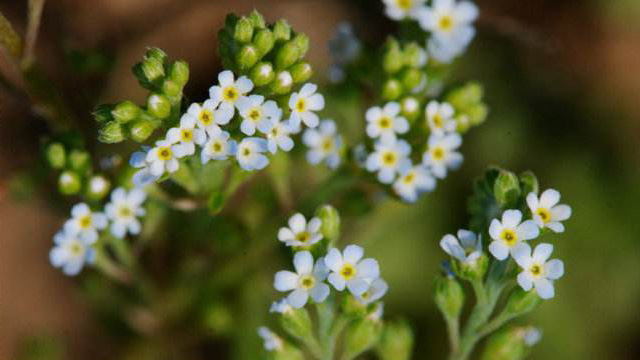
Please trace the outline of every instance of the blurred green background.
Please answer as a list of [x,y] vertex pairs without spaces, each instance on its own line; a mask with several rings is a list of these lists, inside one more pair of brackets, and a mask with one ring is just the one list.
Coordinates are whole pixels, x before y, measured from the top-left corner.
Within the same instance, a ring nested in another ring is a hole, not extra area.
[[[490,164],[516,171],[533,170],[538,176],[542,188],[556,188],[574,211],[563,235],[554,238],[555,254],[565,261],[566,274],[556,286],[556,298],[546,302],[525,321],[544,329],[543,341],[533,350],[533,359],[640,359],[640,94],[640,2],[634,0],[542,1],[516,2],[508,0],[478,1],[481,12],[477,36],[467,54],[457,63],[454,77],[460,81],[477,80],[485,86],[485,100],[492,110],[486,123],[467,134],[462,149],[466,159],[462,168],[438,184],[438,190],[412,206],[383,200],[373,212],[356,220],[344,219],[343,243],[363,243],[368,255],[376,257],[390,286],[385,309],[387,317],[405,316],[416,330],[416,359],[443,358],[446,350],[444,324],[432,301],[432,284],[444,255],[437,244],[442,236],[467,225],[466,203],[473,181]],[[356,33],[371,43],[381,43],[395,25],[382,16],[382,6],[376,1],[262,1],[153,1],[65,0],[46,3],[37,55],[40,62],[67,95],[86,135],[96,134],[89,111],[96,103],[128,98],[143,100],[143,94],[128,70],[150,45],[159,46],[173,57],[186,59],[191,64],[191,80],[186,89],[191,99],[202,99],[219,68],[214,39],[227,11],[247,12],[256,6],[270,21],[283,16],[311,38],[310,62],[316,66],[316,78],[322,82],[328,62],[326,43],[338,23],[345,20],[352,22]],[[39,196],[24,202],[5,191],[7,180],[27,167],[38,157],[38,139],[46,131],[36,111],[1,87],[0,116],[0,200],[2,252],[0,256],[2,358],[46,359],[55,353],[70,358],[114,358],[118,348],[132,343],[103,329],[101,318],[93,315],[90,303],[77,289],[78,279],[68,279],[48,265],[47,254],[52,236],[67,213],[67,205],[55,207]],[[206,358],[229,356],[252,359],[261,345],[255,333],[256,326],[269,322],[268,306],[277,296],[271,287],[273,273],[286,264],[285,258],[268,256],[259,271],[246,278],[247,291],[226,295],[243,310],[222,317],[243,339],[218,355],[209,353]],[[0,8],[20,29],[24,28],[25,3],[3,0]],[[95,53],[94,61],[76,69],[68,65],[70,50]],[[303,167],[317,179],[328,175],[325,171]],[[93,89],[90,93],[77,94],[76,86]],[[304,194],[304,184],[299,179],[295,193]],[[275,236],[275,228],[264,230],[262,237]],[[336,118],[340,122],[365,120]],[[110,151],[91,144],[99,152]]]

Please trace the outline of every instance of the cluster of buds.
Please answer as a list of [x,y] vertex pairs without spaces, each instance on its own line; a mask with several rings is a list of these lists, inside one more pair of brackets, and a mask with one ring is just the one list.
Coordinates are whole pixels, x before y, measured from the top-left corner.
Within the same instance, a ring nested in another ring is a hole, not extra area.
[[398,100],[404,96],[421,93],[425,90],[427,83],[427,77],[426,68],[428,60],[427,51],[416,43],[412,42],[405,44],[401,44],[396,38],[390,38],[385,45],[382,60],[382,66],[386,76],[382,86],[381,95],[384,100],[391,101]]
[[142,61],[133,67],[133,71],[141,86],[150,91],[146,105],[140,106],[128,100],[115,104],[104,104],[97,107],[94,112],[95,119],[100,125],[99,140],[106,143],[117,143],[129,138],[137,142],[142,142],[148,139],[156,128],[170,126],[179,117],[183,89],[189,78],[189,68],[186,62],[181,60],[170,61],[165,53],[157,48],[150,48]]

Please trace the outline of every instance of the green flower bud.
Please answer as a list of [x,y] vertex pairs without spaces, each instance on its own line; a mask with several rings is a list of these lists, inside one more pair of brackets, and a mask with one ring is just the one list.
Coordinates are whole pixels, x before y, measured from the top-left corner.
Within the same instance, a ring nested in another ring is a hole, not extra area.
[[482,87],[480,84],[473,82],[469,82],[463,86],[456,89],[450,92],[446,98],[446,102],[447,101],[459,111],[470,106],[480,103],[482,99],[483,91]]
[[347,327],[344,340],[344,358],[348,359],[352,359],[373,347],[380,338],[382,331],[383,325],[381,321],[367,317],[363,319],[358,320]]
[[488,115],[488,111],[489,111],[487,106],[483,104],[478,104],[469,107],[464,110],[469,117],[470,124],[475,126],[480,124],[484,122]]
[[382,97],[386,100],[395,100],[399,98],[403,93],[403,89],[402,85],[399,80],[393,79],[388,79],[383,86],[382,93]]
[[488,268],[489,260],[486,254],[483,253],[479,258],[474,261],[469,263],[456,260],[452,262],[452,268],[455,274],[463,279],[471,281],[475,280],[479,280],[483,279],[485,275]]
[[50,166],[55,169],[60,169],[64,167],[66,160],[66,153],[64,147],[61,143],[53,143],[48,146],[46,150],[46,154],[47,160]]
[[287,71],[282,71],[276,76],[275,80],[271,84],[271,89],[274,94],[278,95],[282,95],[288,93],[291,89],[293,85],[293,80],[291,74]]
[[299,50],[298,59],[300,59],[304,57],[308,51],[310,46],[310,42],[308,36],[304,35],[306,34],[299,33],[293,38],[292,42],[297,46]]
[[385,324],[379,344],[377,347],[377,353],[382,360],[407,360],[411,358],[412,351],[414,340],[414,336],[410,327],[406,321],[393,321]]
[[253,26],[257,29],[263,29],[266,27],[266,23],[263,16],[256,10],[255,9],[249,14],[248,18]]
[[177,83],[176,82],[169,79],[167,79],[163,82],[162,89],[162,93],[167,96],[172,98],[176,98],[180,96],[182,91],[182,86]]
[[464,303],[464,291],[460,283],[451,276],[441,276],[436,277],[435,284],[435,301],[438,307],[445,317],[452,319],[458,318],[463,307]]
[[255,65],[259,58],[258,52],[253,45],[244,45],[240,50],[236,56],[236,62],[241,70],[246,70],[250,68]]
[[499,206],[504,209],[511,208],[516,206],[521,194],[518,177],[513,173],[505,170],[501,170],[494,184],[494,195]]
[[77,172],[82,173],[89,169],[91,160],[90,156],[88,152],[74,149],[70,153],[67,159],[69,167],[73,170]]
[[357,319],[362,318],[367,315],[367,306],[363,304],[351,295],[341,297],[340,306],[342,313],[346,316],[350,318]]
[[155,129],[154,123],[150,120],[146,118],[140,118],[132,123],[129,129],[129,134],[132,139],[137,142],[143,142],[148,139]]
[[273,33],[268,29],[263,29],[258,31],[256,35],[254,36],[253,43],[256,48],[258,52],[260,57],[266,55],[273,48],[275,41]]
[[167,54],[162,50],[160,48],[152,47],[150,49],[149,47],[145,55],[145,60],[147,59],[151,59],[156,60],[162,63],[166,62],[168,58]]
[[306,339],[313,336],[313,331],[312,322],[308,312],[305,308],[296,309],[292,307],[292,311],[288,311],[282,314],[280,321],[282,328],[291,336],[297,339]]
[[102,142],[107,143],[115,143],[123,141],[125,139],[125,135],[122,126],[118,122],[114,121],[110,121],[103,126],[99,131],[98,139]]
[[398,42],[394,39],[390,39],[386,45],[385,52],[383,56],[383,68],[385,72],[392,74],[398,72],[403,66],[404,62],[403,55]]
[[80,191],[81,187],[81,179],[79,175],[75,172],[71,171],[65,171],[60,174],[58,181],[58,187],[60,192],[65,195],[71,195],[76,194]]
[[300,48],[292,41],[284,43],[284,45],[277,50],[275,59],[275,63],[276,69],[284,69],[289,67],[295,63],[298,59],[300,55]]
[[403,52],[404,63],[410,67],[423,67],[426,63],[427,55],[426,51],[422,48],[416,43],[410,43],[405,46]]
[[527,292],[518,287],[511,293],[509,297],[505,306],[505,313],[511,317],[520,316],[531,312],[541,303],[541,299],[535,291],[531,290]]
[[169,100],[166,96],[159,94],[153,94],[148,97],[147,104],[148,111],[154,116],[161,119],[167,118],[171,112],[171,104]]
[[471,126],[471,122],[469,116],[465,114],[461,114],[455,117],[456,125],[456,130],[460,133],[465,133]]
[[420,103],[416,97],[409,96],[402,99],[401,104],[401,113],[409,122],[411,125],[419,117],[420,113]]
[[285,19],[280,19],[278,20],[277,20],[273,27],[273,32],[274,40],[277,41],[287,41],[290,39],[291,35],[291,28]]
[[137,105],[130,101],[126,100],[118,104],[111,112],[114,119],[118,122],[122,124],[126,123],[136,118],[139,114],[141,110]]
[[189,67],[187,62],[182,60],[178,60],[173,63],[171,67],[169,76],[171,80],[177,83],[178,85],[183,86],[188,82],[189,76]]
[[234,38],[237,42],[242,43],[249,43],[253,36],[254,27],[249,19],[245,17],[239,19],[235,25],[234,32]]
[[526,172],[521,173],[519,177],[520,181],[520,185],[523,195],[527,195],[532,192],[538,194],[539,190],[539,186],[537,178],[533,172],[529,171],[524,171]]
[[526,328],[516,327],[509,327],[491,336],[488,340],[481,358],[481,360],[517,360],[524,359],[529,352],[529,347],[525,341]]
[[320,231],[324,238],[328,239],[330,243],[330,247],[336,243],[338,238],[340,234],[340,217],[338,211],[333,207],[329,205],[324,205],[316,211],[315,216],[319,218],[322,223]]
[[416,68],[406,68],[402,73],[401,78],[402,84],[404,89],[411,90],[419,86],[425,77],[424,72]]
[[301,62],[292,66],[289,70],[292,76],[294,83],[298,84],[307,81],[313,74],[312,68],[310,64],[305,62]]
[[142,70],[147,80],[152,82],[157,80],[164,76],[165,72],[164,71],[164,67],[163,62],[155,58],[148,58],[143,61],[142,66]]
[[103,176],[97,175],[99,176],[94,176],[89,179],[87,187],[86,192],[87,197],[92,200],[100,200],[106,196],[110,188],[110,182]]
[[114,108],[114,105],[110,104],[101,104],[96,107],[93,112],[93,115],[97,122],[102,124],[110,121],[114,119],[111,113]]
[[258,86],[263,86],[269,84],[275,77],[275,73],[272,66],[270,62],[261,62],[254,67],[249,74],[250,79],[251,79],[255,86],[260,87]]
[[234,322],[233,317],[228,307],[222,304],[218,303],[210,306],[206,309],[204,317],[204,326],[212,331],[214,334],[219,335],[228,333],[233,327]]

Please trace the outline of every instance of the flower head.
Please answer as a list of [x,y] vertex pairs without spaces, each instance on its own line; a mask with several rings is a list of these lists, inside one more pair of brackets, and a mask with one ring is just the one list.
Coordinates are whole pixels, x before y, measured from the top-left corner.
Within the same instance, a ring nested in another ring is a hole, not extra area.
[[445,102],[439,103],[436,101],[430,101],[425,109],[425,118],[431,133],[435,133],[441,135],[445,133],[455,131],[457,124],[453,117],[454,113],[454,109],[450,104]]
[[476,261],[482,255],[482,247],[481,236],[467,230],[462,229],[457,232],[457,239],[454,235],[448,234],[443,237],[440,242],[440,246],[446,253],[462,262],[469,263]]
[[178,170],[179,166],[178,158],[178,154],[184,154],[184,149],[179,148],[178,144],[173,144],[169,141],[166,140],[156,141],[156,145],[154,148],[150,149],[146,156],[146,161],[148,165],[150,174],[157,177],[162,176],[165,172],[172,173]]
[[510,251],[512,255],[516,246],[523,241],[534,239],[539,235],[539,230],[537,225],[531,220],[522,222],[522,213],[518,210],[505,210],[502,216],[502,222],[497,219],[493,219],[490,225],[489,233],[493,240],[489,246],[489,250],[494,257],[499,260],[503,260],[507,258]]
[[91,244],[96,242],[98,238],[98,230],[104,229],[107,225],[107,218],[103,213],[93,212],[86,203],[80,203],[73,206],[71,212],[71,219],[67,220],[64,225],[64,230],[67,235],[73,236],[77,235],[82,240],[88,244]]
[[323,238],[319,231],[322,224],[320,219],[316,217],[311,218],[308,223],[303,215],[299,213],[297,213],[290,218],[288,223],[290,227],[281,227],[278,233],[278,239],[283,242],[288,246],[309,246],[318,242]]
[[258,335],[263,339],[264,343],[264,348],[268,351],[280,351],[283,347],[283,343],[282,339],[268,328],[264,326],[258,327]]
[[394,137],[398,134],[405,134],[409,129],[409,123],[404,117],[400,116],[401,105],[396,102],[388,102],[383,108],[379,107],[373,107],[367,110],[366,115],[367,125],[366,130],[368,136],[372,138],[385,137]]
[[243,120],[241,124],[241,131],[245,134],[250,136],[255,134],[256,128],[263,133],[267,133],[273,126],[274,119],[280,119],[282,112],[273,100],[271,100],[264,102],[264,97],[259,95],[250,95],[237,101],[237,107]]
[[408,168],[400,174],[399,178],[394,182],[393,187],[394,190],[404,201],[412,203],[417,201],[419,195],[426,191],[434,191],[436,184],[436,180],[428,169],[423,165],[419,165]]
[[349,245],[341,252],[335,248],[330,249],[325,258],[325,263],[331,272],[328,277],[328,281],[339,291],[344,290],[346,286],[352,294],[356,296],[362,295],[369,287],[373,280],[379,277],[379,266],[376,260],[371,258],[363,259],[364,251],[360,246],[354,245]]
[[364,305],[368,305],[378,300],[383,297],[386,293],[388,289],[388,284],[382,278],[378,277],[371,282],[366,290],[360,294],[355,296],[358,301]]
[[541,229],[546,227],[557,233],[560,233],[564,231],[564,225],[560,222],[568,219],[571,215],[571,207],[563,204],[557,204],[560,200],[560,193],[553,189],[548,189],[543,192],[539,199],[534,192],[527,194],[526,200],[534,220]]
[[553,245],[544,243],[538,244],[531,255],[531,248],[527,243],[522,243],[513,249],[513,256],[516,262],[523,270],[517,277],[518,284],[522,287],[523,290],[528,291],[534,286],[537,293],[543,299],[551,299],[554,295],[553,281],[558,279],[564,275],[564,266],[562,261],[557,259],[548,260],[553,250]]
[[318,116],[315,112],[322,110],[325,104],[324,98],[321,94],[317,93],[317,85],[310,83],[306,83],[300,90],[299,92],[293,92],[289,100],[289,105],[291,113],[289,121],[292,131],[296,132],[299,131],[301,122],[312,129],[318,126],[319,120]]
[[307,129],[303,135],[303,141],[310,149],[306,155],[307,161],[312,164],[318,164],[323,161],[331,168],[333,169],[337,168],[340,163],[340,151],[342,147],[342,137],[337,132],[336,126],[334,120],[323,120],[317,129]]
[[212,99],[208,99],[201,105],[197,103],[192,103],[189,107],[186,114],[195,118],[198,127],[203,130],[208,131],[214,126],[227,124],[233,116],[233,108],[225,107],[218,107],[219,103]]
[[169,129],[165,140],[171,144],[178,144],[174,147],[175,157],[180,158],[192,155],[195,153],[195,144],[202,145],[206,140],[206,135],[205,131],[196,127],[196,118],[187,113],[180,118],[180,126]]
[[376,142],[375,146],[375,151],[368,156],[366,164],[367,170],[371,172],[378,172],[378,180],[385,184],[389,184],[394,181],[398,173],[403,173],[411,167],[411,161],[408,157],[411,152],[411,147],[406,141],[399,139],[385,137]]
[[120,186],[111,193],[111,202],[105,205],[105,211],[107,216],[112,222],[110,228],[112,234],[119,238],[123,238],[127,232],[134,235],[140,233],[141,227],[138,217],[144,216],[146,212],[142,206],[146,198],[146,193],[140,189],[133,189],[128,192]]
[[293,260],[296,272],[286,271],[280,271],[275,274],[274,284],[275,289],[279,291],[291,291],[286,299],[293,308],[302,308],[306,303],[309,296],[316,302],[323,302],[329,294],[330,290],[328,285],[322,282],[327,278],[328,271],[322,258],[318,259],[315,263],[311,254],[309,251],[302,251],[296,253]]
[[78,237],[78,234],[73,234],[64,230],[57,233],[54,237],[55,246],[51,250],[49,255],[51,264],[55,267],[61,268],[65,274],[70,276],[77,275],[82,269],[85,263],[94,263],[96,255],[96,250],[90,246],[88,242]]
[[211,160],[226,160],[229,156],[233,156],[236,154],[237,146],[237,142],[234,140],[229,140],[230,136],[228,132],[221,130],[218,126],[214,126],[207,131],[209,136],[207,142],[203,145],[201,153],[201,162],[204,164]]
[[268,130],[267,135],[268,145],[268,149],[272,154],[276,153],[278,148],[286,152],[290,151],[294,147],[294,143],[290,136],[291,130],[288,123],[283,122],[278,119],[274,119],[273,126]]
[[423,157],[423,164],[429,167],[434,175],[438,178],[445,178],[447,174],[448,169],[454,170],[460,167],[463,161],[463,155],[456,151],[460,146],[462,142],[462,139],[460,135],[456,133],[452,133],[444,135],[439,135],[434,133],[429,136],[428,143],[428,148]]
[[390,18],[394,20],[401,20],[405,18],[418,16],[420,10],[423,6],[426,0],[383,0],[386,6],[385,11],[386,15]]
[[238,145],[236,155],[237,160],[240,166],[245,170],[260,170],[264,168],[268,165],[269,161],[267,157],[263,153],[267,151],[267,142],[265,139],[254,137],[249,137],[243,139]]
[[233,115],[234,111],[234,108],[239,100],[245,97],[245,95],[253,89],[253,83],[247,76],[241,76],[239,79],[235,80],[233,72],[226,70],[221,72],[218,76],[219,85],[212,86],[209,90],[210,98],[212,101],[220,103],[220,109],[225,109]]

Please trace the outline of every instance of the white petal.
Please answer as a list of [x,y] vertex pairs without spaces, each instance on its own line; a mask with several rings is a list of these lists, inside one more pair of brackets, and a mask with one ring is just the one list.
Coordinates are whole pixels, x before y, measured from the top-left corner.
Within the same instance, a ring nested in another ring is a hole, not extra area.
[[507,228],[514,228],[519,225],[522,219],[522,213],[518,210],[505,210],[502,216],[502,225]]
[[308,294],[306,290],[302,289],[296,289],[287,296],[287,300],[292,307],[297,308],[302,308],[306,303],[308,299]]
[[561,233],[564,232],[565,229],[563,224],[559,222],[550,222],[546,224],[546,227],[557,233]]
[[292,231],[289,228],[283,227],[281,229],[280,227],[278,234],[278,238],[280,241],[284,241],[293,240],[295,236]]
[[517,277],[517,281],[523,290],[528,291],[532,288],[533,284],[532,278],[528,272],[524,271],[520,273],[519,273]]
[[319,122],[319,119],[317,114],[308,111],[303,113],[300,116],[305,125],[311,128],[314,128],[318,126]]
[[379,266],[376,260],[371,258],[367,258],[359,262],[357,266],[357,276],[369,280],[373,280],[379,276]]
[[455,258],[461,261],[464,261],[466,256],[464,249],[460,245],[455,237],[451,234],[447,234],[442,238],[440,242],[440,246],[446,253]]
[[520,240],[526,240],[535,239],[539,234],[539,228],[535,222],[531,220],[527,220],[518,226],[517,229],[518,236]]
[[328,282],[332,285],[333,285],[336,290],[340,291],[344,290],[346,284],[344,278],[339,275],[336,273],[330,273],[328,277]]
[[531,262],[531,247],[527,244],[521,242],[515,246],[512,250],[512,256],[518,265],[526,270],[528,268]]
[[542,243],[538,245],[537,245],[534,251],[532,256],[533,260],[539,262],[543,263],[547,261],[553,251],[553,245],[546,243]]
[[534,211],[537,210],[539,206],[538,199],[537,195],[533,192],[531,192],[527,195],[526,200],[528,206],[532,212],[536,212]]
[[460,229],[457,234],[459,240],[461,245],[466,248],[473,248],[476,246],[477,240],[476,234],[468,230]]
[[324,283],[321,283],[316,286],[310,291],[310,294],[314,301],[317,303],[323,302],[326,299],[330,292],[330,289],[328,285]]
[[497,259],[499,260],[503,260],[507,258],[509,254],[509,248],[501,242],[499,241],[492,241],[489,246],[489,250],[492,255]]
[[547,189],[541,194],[540,199],[540,206],[546,208],[550,208],[557,204],[559,202],[560,198],[560,194],[557,190],[551,189]]
[[219,84],[223,87],[231,85],[234,81],[234,77],[233,73],[229,70],[225,70],[218,74],[218,78]]
[[241,94],[245,94],[252,90],[253,88],[253,83],[249,78],[245,76],[241,76],[236,82],[236,86]]
[[305,84],[304,84],[299,93],[301,97],[305,97],[305,98],[310,96],[317,91],[317,85],[316,85],[312,83],[307,83]]
[[72,217],[75,217],[73,218],[79,217],[90,214],[91,211],[89,207],[86,203],[80,203],[73,206],[71,212]]
[[567,219],[571,216],[572,210],[570,209],[572,208],[567,205],[562,204],[556,206],[551,209],[551,216],[553,220],[558,221],[563,221]]
[[274,281],[274,288],[279,291],[286,291],[294,289],[297,287],[298,278],[297,274],[290,271],[280,271],[275,274]]
[[363,248],[357,245],[349,245],[344,249],[343,256],[344,262],[348,263],[355,264],[361,259],[364,253],[364,252]]
[[490,226],[489,231],[490,236],[495,240],[499,240],[500,238],[500,233],[502,232],[503,228],[502,224],[497,219],[493,219],[491,222]]
[[311,219],[310,220],[307,226],[308,231],[313,233],[318,232],[320,228],[322,223],[320,219],[316,217],[315,217]]
[[113,222],[110,227],[110,231],[112,235],[118,238],[123,238],[126,234],[127,227],[126,226],[123,222]]
[[294,233],[298,233],[306,230],[306,221],[305,217],[301,214],[297,213],[291,217],[288,222],[290,228]]
[[309,251],[302,251],[296,253],[293,260],[294,267],[299,275],[306,274],[310,274],[312,271],[314,262],[313,261],[313,257]]
[[339,250],[335,248],[331,248],[328,252],[326,256],[324,258],[325,265],[331,270],[335,272],[339,272],[343,264],[343,261],[342,256]]
[[539,296],[543,299],[549,299],[554,297],[554,288],[553,283],[549,280],[545,278],[539,278],[534,281],[534,282],[536,290]]
[[557,259],[555,259],[548,261],[545,265],[545,276],[550,279],[554,280],[558,279],[563,276],[564,272],[564,265],[562,261]]
[[346,285],[349,290],[353,295],[358,296],[360,295],[368,289],[368,284],[365,280],[361,279],[353,279],[348,281],[347,281]]

